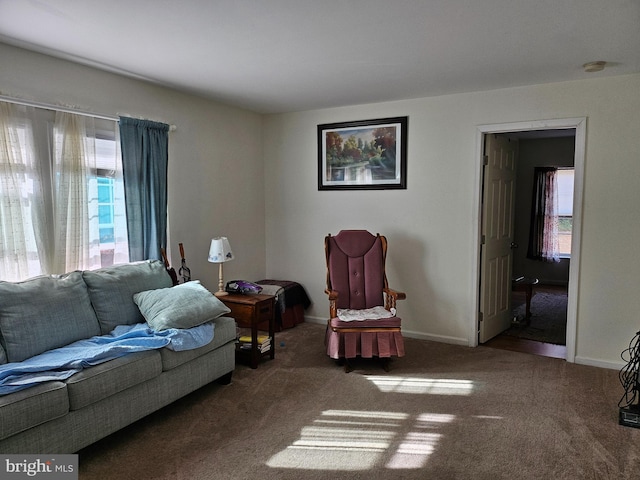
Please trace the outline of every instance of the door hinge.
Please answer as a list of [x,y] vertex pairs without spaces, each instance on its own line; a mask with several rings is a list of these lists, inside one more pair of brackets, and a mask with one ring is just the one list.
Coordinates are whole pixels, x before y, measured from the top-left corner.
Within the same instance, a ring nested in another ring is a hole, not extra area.
[[483,163],[485,166],[489,164],[489,157],[488,155],[484,155],[483,158]]
[[481,245],[484,245],[486,242],[486,235],[482,235],[481,238]]
[[482,322],[483,320],[483,312],[479,312],[479,322]]

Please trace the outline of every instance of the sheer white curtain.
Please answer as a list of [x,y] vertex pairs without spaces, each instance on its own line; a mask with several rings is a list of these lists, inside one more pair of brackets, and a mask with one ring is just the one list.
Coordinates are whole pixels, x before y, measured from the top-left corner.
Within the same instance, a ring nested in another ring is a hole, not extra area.
[[51,271],[57,273],[61,273],[77,269],[83,270],[101,267],[99,236],[98,201],[95,137],[95,130],[92,118],[57,111],[54,128],[55,182],[54,192],[55,218],[55,253]]
[[557,168],[553,167],[536,167],[534,171],[534,181],[529,244],[527,258],[548,262],[560,262],[558,225],[559,223],[558,208]]
[[43,272],[38,253],[38,240],[36,234],[39,225],[44,224],[44,194],[41,180],[43,176],[36,157],[33,130],[34,108],[0,102],[0,279],[9,280],[18,280],[37,275]]
[[4,102],[0,103],[0,280],[18,281],[41,274],[58,274],[76,270],[91,269],[128,261],[128,242],[118,127],[115,121],[62,112],[56,112]]
[[[116,122],[57,111],[54,128],[55,186],[55,241],[56,261],[52,267],[51,272],[65,272],[77,269],[94,269],[105,265],[105,255],[109,259],[106,264],[129,262],[129,256],[122,167],[118,126]],[[108,198],[100,198],[99,181],[110,183]],[[101,231],[100,217],[108,216],[108,235]]]
[[547,179],[546,198],[544,216],[543,241],[542,256],[545,261],[550,262],[560,262],[559,251],[559,226],[558,203],[557,170],[555,170],[546,174]]

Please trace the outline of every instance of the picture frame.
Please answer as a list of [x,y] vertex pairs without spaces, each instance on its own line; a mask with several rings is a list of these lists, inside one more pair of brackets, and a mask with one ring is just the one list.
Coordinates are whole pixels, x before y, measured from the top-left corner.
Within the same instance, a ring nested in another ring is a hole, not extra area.
[[408,117],[397,117],[325,124],[321,124],[317,126],[318,146],[318,190],[366,190],[407,189],[407,137]]

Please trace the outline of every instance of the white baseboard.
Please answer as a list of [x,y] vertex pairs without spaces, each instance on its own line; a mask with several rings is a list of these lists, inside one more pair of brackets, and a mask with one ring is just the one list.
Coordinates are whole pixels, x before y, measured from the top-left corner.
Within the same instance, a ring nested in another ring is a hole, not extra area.
[[[410,331],[403,329],[402,333],[405,337],[418,339],[463,346],[469,346],[468,339],[464,338],[444,336],[440,335],[427,334],[420,332]],[[576,356],[573,363],[584,365],[608,369],[619,370],[623,368],[625,364],[618,362],[612,362],[599,359],[595,359],[587,357]],[[322,325],[326,325],[328,318],[320,317],[305,316],[305,321]]]
[[454,337],[439,335],[427,334],[420,332],[409,331],[404,329],[402,331],[403,336],[410,338],[432,341],[442,343],[464,346],[469,346],[469,341],[465,338]]
[[[469,346],[469,342],[466,338],[452,337],[439,335],[427,334],[420,332],[411,331],[404,329],[402,331],[403,336],[410,338],[433,341],[443,343],[465,346]],[[328,318],[316,317],[305,315],[305,321],[311,323],[326,325]]]
[[625,365],[625,363],[611,362],[598,359],[594,359],[586,357],[576,356],[574,360],[576,364],[580,364],[590,366],[592,366],[609,369],[618,370],[622,369]]
[[310,316],[305,314],[304,318],[305,322],[319,324],[326,325],[328,320],[328,316],[327,318],[316,317]]

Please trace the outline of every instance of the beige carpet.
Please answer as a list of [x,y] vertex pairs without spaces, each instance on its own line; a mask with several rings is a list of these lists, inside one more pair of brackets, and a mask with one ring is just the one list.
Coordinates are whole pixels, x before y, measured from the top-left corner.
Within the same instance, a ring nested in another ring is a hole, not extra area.
[[284,341],[274,360],[263,363],[256,371],[239,364],[229,387],[212,384],[80,452],[80,479],[158,479],[199,480],[222,479],[556,479],[640,479],[640,430],[617,425],[617,403],[623,392],[616,371],[566,363],[562,360],[480,347],[474,349],[406,338],[406,357],[392,361],[391,371],[385,373],[376,361],[358,361],[353,372],[346,375],[323,351],[324,326],[306,323],[278,334],[277,343]]

